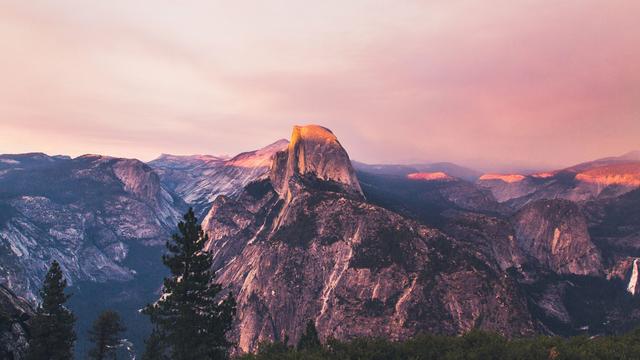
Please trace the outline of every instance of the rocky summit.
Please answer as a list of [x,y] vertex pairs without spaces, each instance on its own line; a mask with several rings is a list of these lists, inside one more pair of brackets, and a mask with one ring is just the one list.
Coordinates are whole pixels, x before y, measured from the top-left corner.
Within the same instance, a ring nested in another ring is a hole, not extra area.
[[348,155],[335,136],[331,131],[323,127],[314,125],[295,126],[287,150],[276,153],[270,172],[270,182],[274,185],[274,189],[283,197],[294,196],[299,181],[314,181],[321,182],[328,186],[334,186],[340,188],[344,192],[356,195],[362,195],[362,190],[356,176]]
[[493,262],[479,257],[456,240],[435,229],[420,224],[381,207],[366,202],[345,151],[332,133],[320,126],[295,127],[289,149],[274,156],[269,178],[250,183],[236,200],[218,196],[204,222],[204,227],[210,238],[209,248],[214,254],[218,280],[233,289],[238,299],[238,315],[235,334],[241,351],[253,351],[261,340],[298,339],[308,320],[314,321],[322,337],[351,338],[359,336],[383,336],[399,340],[421,332],[458,334],[478,327],[513,335],[532,334],[535,330],[533,319],[528,313],[526,299],[513,278],[501,272]]

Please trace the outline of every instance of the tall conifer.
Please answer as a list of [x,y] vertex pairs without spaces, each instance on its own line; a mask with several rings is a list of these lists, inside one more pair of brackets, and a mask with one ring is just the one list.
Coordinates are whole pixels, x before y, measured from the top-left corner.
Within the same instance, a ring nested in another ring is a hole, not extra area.
[[73,358],[73,349],[76,336],[74,329],[75,317],[71,311],[64,306],[70,295],[64,294],[67,283],[63,276],[60,265],[54,260],[46,275],[40,294],[42,302],[37,308],[32,325],[31,338],[27,355],[28,360],[68,360]]
[[95,345],[89,352],[89,359],[100,360],[115,359],[117,350],[121,343],[122,342],[121,335],[126,329],[122,323],[119,314],[110,310],[106,310],[100,314],[89,331],[89,339]]
[[314,322],[311,320],[309,320],[306,325],[306,328],[304,332],[301,336],[297,344],[297,350],[308,350],[317,349],[321,347],[321,345],[317,331]]
[[171,277],[165,278],[162,298],[154,304],[148,305],[145,310],[158,330],[156,334],[168,349],[168,353],[173,360],[220,359],[226,358],[231,343],[227,340],[226,335],[231,328],[235,309],[235,301],[231,293],[221,299],[222,286],[214,282],[214,273],[212,269],[212,256],[203,249],[208,239],[199,224],[191,208],[178,224],[178,231],[167,244],[168,253],[163,256],[163,262],[171,270]]

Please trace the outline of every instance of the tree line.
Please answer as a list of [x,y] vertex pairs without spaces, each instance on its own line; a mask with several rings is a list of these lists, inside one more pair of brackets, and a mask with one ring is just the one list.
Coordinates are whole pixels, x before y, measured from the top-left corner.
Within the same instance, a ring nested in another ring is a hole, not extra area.
[[461,336],[420,335],[404,341],[393,341],[377,338],[361,338],[350,341],[340,341],[330,338],[323,344],[316,341],[314,346],[298,343],[295,347],[284,342],[265,342],[260,345],[257,353],[244,355],[238,360],[606,360],[631,360],[640,359],[640,329],[623,335],[595,337],[579,336],[567,338],[546,336],[512,339],[508,339],[498,334],[474,330]]

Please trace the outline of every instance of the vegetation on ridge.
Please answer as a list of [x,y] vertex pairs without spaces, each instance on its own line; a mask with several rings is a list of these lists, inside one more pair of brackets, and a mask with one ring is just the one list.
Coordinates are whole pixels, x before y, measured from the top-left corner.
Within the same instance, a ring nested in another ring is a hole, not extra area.
[[478,331],[472,331],[462,336],[449,336],[421,335],[405,341],[397,342],[381,339],[357,339],[345,342],[331,339],[321,346],[310,348],[295,348],[280,342],[262,344],[257,354],[247,354],[239,358],[243,360],[404,360],[477,360],[493,359],[498,360],[564,360],[615,359],[623,360],[640,358],[640,329],[621,336],[608,336],[591,338],[580,336],[568,338],[541,336],[530,338],[508,339],[497,334]]

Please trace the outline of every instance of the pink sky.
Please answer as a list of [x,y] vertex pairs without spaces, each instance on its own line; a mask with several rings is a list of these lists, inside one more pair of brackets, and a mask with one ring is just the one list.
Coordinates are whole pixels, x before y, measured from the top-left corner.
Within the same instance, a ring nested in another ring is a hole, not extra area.
[[205,1],[57,0],[30,2],[0,1],[0,153],[42,151],[52,154],[100,153],[149,160],[161,153],[233,154],[288,137],[294,123],[319,123],[333,130],[354,159],[369,162],[408,162],[451,161],[487,169],[506,165],[555,167],[640,148],[640,0],[488,1]]

